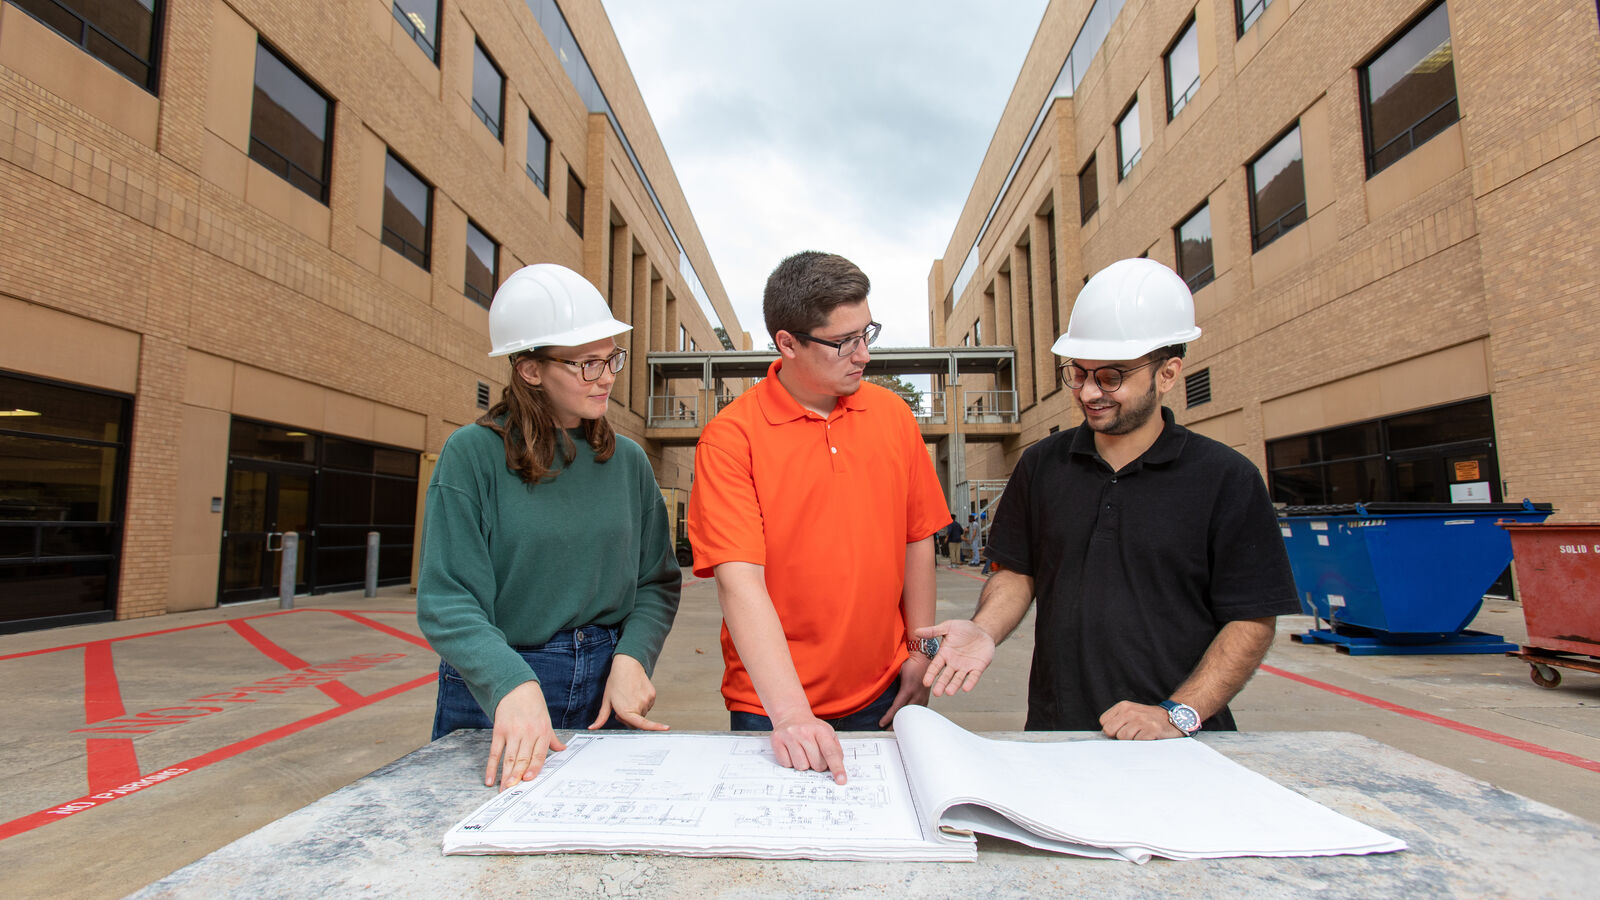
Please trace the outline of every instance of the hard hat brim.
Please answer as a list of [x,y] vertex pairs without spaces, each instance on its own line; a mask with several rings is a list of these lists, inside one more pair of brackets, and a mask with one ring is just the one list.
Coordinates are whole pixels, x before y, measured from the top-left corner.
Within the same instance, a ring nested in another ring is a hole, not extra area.
[[1135,360],[1157,349],[1175,344],[1187,343],[1198,339],[1202,332],[1198,326],[1191,329],[1154,340],[1148,338],[1137,340],[1103,341],[1072,337],[1069,333],[1062,335],[1051,347],[1052,354],[1066,358],[1113,362]]
[[491,358],[507,356],[517,353],[548,346],[578,346],[607,337],[618,335],[631,330],[633,326],[612,318],[534,341],[518,342],[497,348],[488,354]]

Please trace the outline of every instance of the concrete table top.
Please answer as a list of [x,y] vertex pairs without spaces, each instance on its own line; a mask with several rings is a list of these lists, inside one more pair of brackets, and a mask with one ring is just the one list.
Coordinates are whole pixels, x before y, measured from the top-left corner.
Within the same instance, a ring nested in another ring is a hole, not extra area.
[[[481,782],[490,732],[465,730],[443,738],[187,866],[133,895],[140,898],[215,896],[287,897],[366,896],[399,897],[757,897],[841,894],[914,898],[953,896],[1031,898],[1072,894],[1102,897],[1462,897],[1573,897],[1590,895],[1600,878],[1600,826],[1358,735],[1333,732],[1216,733],[1198,738],[1239,763],[1352,818],[1407,841],[1409,851],[1382,855],[1299,858],[1238,858],[1192,861],[1153,860],[1143,865],[1054,854],[980,835],[976,863],[825,862],[628,855],[443,856],[440,847],[444,832],[493,795]],[[1078,733],[998,733],[990,737],[1015,740],[1085,739]]]

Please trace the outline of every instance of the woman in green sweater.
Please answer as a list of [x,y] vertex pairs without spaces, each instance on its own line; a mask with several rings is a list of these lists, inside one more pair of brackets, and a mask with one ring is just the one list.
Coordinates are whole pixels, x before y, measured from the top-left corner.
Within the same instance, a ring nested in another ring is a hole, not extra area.
[[428,486],[418,596],[418,624],[441,658],[433,739],[460,728],[493,728],[484,784],[493,785],[498,770],[502,789],[536,776],[548,752],[565,749],[555,730],[623,725],[659,731],[668,727],[646,718],[656,696],[650,676],[677,609],[682,576],[674,558],[663,499],[647,458],[637,443],[615,434],[605,417],[612,386],[627,357],[613,338],[632,327],[613,318],[599,292],[576,271],[541,263],[515,272],[497,291],[488,315],[494,356],[509,356],[513,375],[499,402],[475,423],[448,437]]

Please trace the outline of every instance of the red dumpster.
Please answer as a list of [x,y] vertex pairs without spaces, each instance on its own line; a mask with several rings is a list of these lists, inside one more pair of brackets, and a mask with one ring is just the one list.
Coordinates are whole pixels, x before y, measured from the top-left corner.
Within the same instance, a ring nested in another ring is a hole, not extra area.
[[1555,687],[1561,677],[1551,666],[1600,672],[1600,621],[1600,523],[1517,524],[1501,523],[1510,535],[1515,573],[1529,638],[1522,651],[1509,654],[1527,660],[1533,668],[1532,679],[1543,687]]

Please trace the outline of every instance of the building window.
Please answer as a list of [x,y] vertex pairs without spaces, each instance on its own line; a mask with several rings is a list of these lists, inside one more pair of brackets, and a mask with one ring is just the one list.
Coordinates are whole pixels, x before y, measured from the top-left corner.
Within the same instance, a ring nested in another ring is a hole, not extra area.
[[1210,372],[1209,367],[1185,375],[1185,398],[1186,408],[1192,408],[1210,402],[1211,398]]
[[569,174],[567,194],[567,221],[579,234],[583,234],[584,224],[585,189],[574,172],[569,167]]
[[387,156],[383,211],[382,242],[422,268],[430,269],[431,207],[432,186],[425,182],[411,169],[391,152]]
[[258,43],[256,54],[249,154],[251,158],[323,204],[328,203],[328,178],[333,104],[328,98],[264,43]]
[[1237,31],[1237,35],[1241,37],[1256,21],[1267,7],[1271,5],[1272,0],[1235,0]]
[[122,538],[131,400],[122,396],[0,373],[0,633],[78,622],[110,620],[114,614]]
[[472,98],[471,105],[475,114],[489,129],[497,139],[503,139],[504,95],[505,80],[503,74],[480,42],[475,44]]
[[483,307],[489,308],[498,284],[498,253],[499,245],[474,222],[469,218],[467,225],[466,239],[467,255],[465,268],[464,293]]
[[153,0],[8,0],[149,92],[155,93],[157,83],[159,38],[164,2]]
[[488,384],[481,382],[476,382],[475,403],[477,408],[485,410],[489,409],[491,404],[491,390]]
[[1209,203],[1205,203],[1176,227],[1178,273],[1187,283],[1191,291],[1197,291],[1214,279],[1214,265],[1211,222],[1209,212]]
[[528,122],[526,159],[525,164],[527,174],[533,180],[540,191],[548,195],[548,173],[550,144],[548,136],[531,115]]
[[1119,180],[1126,178],[1140,158],[1142,152],[1137,98],[1135,98],[1117,121],[1116,126],[1119,167]]
[[689,349],[689,340],[685,326],[680,324],[679,333],[678,350],[685,351]]
[[1197,92],[1200,82],[1198,51],[1198,32],[1195,19],[1191,17],[1177,40],[1168,51],[1165,57],[1165,65],[1169,121],[1177,116]]
[[1433,8],[1360,70],[1367,172],[1370,177],[1400,159],[1459,119],[1447,6],[1441,3]]
[[1078,182],[1081,219],[1081,223],[1086,223],[1098,208],[1098,188],[1095,156],[1091,154],[1083,169],[1078,174]]
[[1297,125],[1248,165],[1250,188],[1253,249],[1259,250],[1306,220],[1306,202],[1302,153],[1299,129]]
[[976,346],[981,346],[983,342],[982,331],[982,326],[981,319],[974,321],[973,332],[973,344]]
[[438,63],[438,42],[439,0],[394,0],[392,7],[392,15],[407,31],[431,61]]
[[1500,484],[1491,405],[1488,397],[1472,400],[1267,442],[1268,479],[1273,501],[1299,505],[1340,504],[1377,501],[1447,502],[1481,498],[1494,503],[1500,501]]

